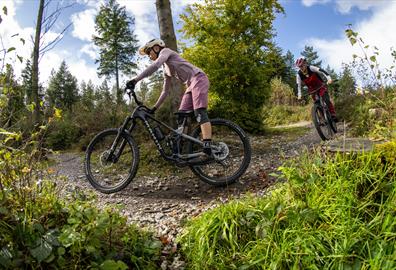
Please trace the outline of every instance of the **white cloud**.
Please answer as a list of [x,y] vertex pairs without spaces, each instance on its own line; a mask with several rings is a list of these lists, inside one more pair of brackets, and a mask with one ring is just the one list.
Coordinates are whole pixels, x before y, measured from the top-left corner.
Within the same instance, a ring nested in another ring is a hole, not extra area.
[[[371,46],[368,50],[368,53],[371,54],[370,48],[374,46],[378,47],[380,54],[377,58],[382,68],[391,66],[392,60],[390,53],[390,48],[395,47],[396,41],[396,35],[394,35],[394,30],[396,27],[396,1],[389,1],[388,5],[380,7],[375,10],[372,17],[353,26],[353,30],[359,33],[359,35],[365,43]],[[321,57],[333,68],[340,70],[342,63],[348,63],[352,61],[352,55],[355,54],[362,55],[362,51],[356,44],[353,47],[343,32],[338,39],[330,40],[313,38],[306,41],[306,44],[311,45],[316,49]]]
[[358,8],[360,10],[368,10],[371,8],[380,7],[385,5],[391,1],[387,0],[336,0],[336,4],[337,8],[338,11],[344,14],[350,13],[351,9],[354,7]]
[[338,11],[343,14],[348,14],[355,7],[359,9],[360,10],[370,10],[368,9],[373,8],[380,7],[386,5],[391,1],[388,0],[301,0],[302,4],[305,6],[310,7],[314,5],[320,4],[335,3],[337,11]]
[[94,35],[96,35],[95,28],[95,17],[98,11],[95,9],[87,9],[85,11],[73,14],[71,17],[71,19],[73,26],[72,36],[77,38],[83,41],[86,41],[91,42],[93,34]]
[[302,0],[302,4],[305,6],[309,7],[317,4],[324,4],[329,2],[331,0]]
[[99,55],[98,54],[97,47],[92,43],[88,43],[90,44],[86,44],[81,48],[81,52],[82,54],[86,54],[93,60],[94,60],[98,59]]

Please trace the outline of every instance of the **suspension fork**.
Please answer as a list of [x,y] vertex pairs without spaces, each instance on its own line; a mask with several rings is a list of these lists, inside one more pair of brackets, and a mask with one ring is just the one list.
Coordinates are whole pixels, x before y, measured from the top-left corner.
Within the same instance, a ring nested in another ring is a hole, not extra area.
[[[118,130],[117,136],[116,137],[110,149],[110,155],[108,155],[113,157],[113,162],[117,162],[121,155],[127,143],[127,141],[121,136],[122,132],[126,132],[130,134],[134,128],[136,124],[135,120],[130,117],[127,117],[122,125]],[[117,152],[115,153],[117,146],[120,141],[120,139],[122,140],[119,148]],[[133,121],[131,126],[128,130],[127,128],[128,124],[131,120]]]

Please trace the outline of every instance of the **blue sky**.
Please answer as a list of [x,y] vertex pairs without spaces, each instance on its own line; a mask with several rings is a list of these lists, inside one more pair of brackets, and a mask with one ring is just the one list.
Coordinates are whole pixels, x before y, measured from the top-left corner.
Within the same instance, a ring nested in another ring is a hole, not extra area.
[[[392,64],[388,53],[390,47],[396,44],[396,36],[392,33],[396,26],[396,1],[392,0],[278,0],[285,9],[285,14],[280,14],[274,22],[274,26],[277,33],[275,40],[285,53],[289,49],[297,58],[305,45],[313,46],[326,66],[328,64],[339,72],[342,63],[350,62],[353,53],[359,53],[358,48],[353,48],[345,37],[344,31],[347,24],[353,24],[354,29],[360,33],[365,41],[380,48],[384,53],[380,58],[386,66]],[[62,60],[66,61],[72,74],[77,77],[79,81],[91,79],[97,85],[103,80],[97,77],[95,60],[97,56],[97,51],[90,39],[94,31],[94,18],[98,11],[101,1],[91,0],[75,0],[73,7],[65,10],[55,26],[48,35],[48,41],[55,37],[66,24],[73,23],[60,43],[43,57],[40,63],[41,74],[40,81],[46,84],[52,69],[58,69]],[[16,46],[18,54],[28,58],[30,53],[31,44],[30,37],[34,32],[34,24],[36,19],[38,4],[38,0],[6,0],[1,2],[0,9],[5,4],[8,9],[8,16],[1,14],[3,21],[0,25],[0,33],[5,47]],[[155,6],[155,0],[118,0],[135,19],[135,32],[141,44],[150,39],[159,35]],[[171,0],[175,26],[180,29],[178,16],[188,4],[205,2],[202,0]],[[27,43],[23,46],[18,38],[10,38],[15,32],[26,39]],[[146,59],[136,56],[142,68],[147,64]],[[15,67],[18,75],[23,66],[14,60]],[[70,3],[71,1],[54,0],[53,3]]]

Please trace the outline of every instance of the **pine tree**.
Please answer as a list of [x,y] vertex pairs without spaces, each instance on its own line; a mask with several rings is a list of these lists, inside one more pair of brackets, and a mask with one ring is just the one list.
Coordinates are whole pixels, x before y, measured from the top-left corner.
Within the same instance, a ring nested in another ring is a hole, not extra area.
[[91,110],[94,108],[95,100],[95,87],[90,79],[87,84],[83,81],[80,86],[81,92],[81,101],[84,107],[85,107],[90,110]]
[[339,91],[338,92],[338,96],[336,97],[340,98],[353,95],[356,94],[356,89],[357,85],[356,80],[353,75],[352,72],[351,67],[348,65],[344,64],[342,72],[341,72],[338,84]]
[[284,76],[283,81],[289,85],[293,90],[294,88],[294,93],[297,94],[296,79],[295,59],[294,56],[291,51],[288,50],[284,56],[284,60],[286,67],[285,78]]
[[303,52],[300,54],[306,58],[309,65],[318,66],[316,67],[321,67],[322,61],[320,60],[319,59],[318,53],[314,50],[313,46],[305,46]]
[[99,47],[99,59],[95,61],[100,63],[98,70],[98,75],[101,76],[105,75],[106,77],[115,76],[116,82],[116,91],[117,105],[122,101],[122,93],[119,86],[119,81],[120,73],[122,72],[128,75],[132,75],[137,66],[134,60],[135,55],[138,48],[136,45],[137,41],[132,29],[131,28],[134,24],[134,19],[126,13],[126,9],[117,4],[115,0],[109,0],[106,4],[102,5],[98,14],[95,19],[95,28],[99,36],[94,36],[93,39],[95,45]]
[[58,108],[66,109],[70,111],[72,110],[72,106],[78,99],[78,92],[77,79],[69,72],[65,61],[62,61],[59,69],[56,73],[54,70],[51,72],[51,76],[48,87],[47,91],[48,99],[49,97],[50,106],[54,106]]
[[31,104],[33,101],[33,95],[32,90],[33,86],[32,77],[32,68],[31,61],[29,60],[27,60],[25,67],[22,71],[21,75],[22,79],[22,84],[21,86],[25,94],[25,100],[26,104]]
[[325,70],[330,76],[333,82],[332,84],[328,85],[328,87],[330,94],[334,97],[338,96],[339,87],[338,86],[338,82],[337,82],[339,78],[338,79],[338,74],[336,73],[334,69],[332,69],[328,64]]

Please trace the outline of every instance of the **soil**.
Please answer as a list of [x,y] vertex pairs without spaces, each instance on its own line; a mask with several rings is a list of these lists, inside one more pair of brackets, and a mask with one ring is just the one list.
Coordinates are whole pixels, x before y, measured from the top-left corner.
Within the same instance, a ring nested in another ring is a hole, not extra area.
[[[299,155],[307,148],[322,143],[311,123],[306,122],[291,128],[283,128],[273,129],[269,134],[258,136],[250,136],[252,148],[252,160],[246,173],[234,184],[227,187],[217,188],[209,185],[201,181],[186,168],[177,169],[165,176],[160,176],[154,172],[144,175],[139,172],[130,185],[120,192],[108,195],[95,191],[86,179],[83,168],[84,152],[64,152],[53,155],[55,162],[53,166],[54,171],[63,177],[57,177],[64,180],[62,189],[65,193],[87,191],[95,193],[97,199],[94,203],[100,207],[112,204],[122,205],[122,212],[130,221],[154,231],[157,236],[161,238],[162,242],[167,244],[163,251],[161,269],[184,269],[184,263],[178,254],[175,238],[182,232],[182,225],[189,219],[205,211],[229,200],[241,197],[248,193],[263,197],[269,187],[279,180],[272,174],[277,172],[277,168],[286,160]],[[159,154],[155,154],[160,159]]]

